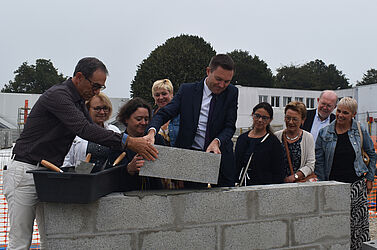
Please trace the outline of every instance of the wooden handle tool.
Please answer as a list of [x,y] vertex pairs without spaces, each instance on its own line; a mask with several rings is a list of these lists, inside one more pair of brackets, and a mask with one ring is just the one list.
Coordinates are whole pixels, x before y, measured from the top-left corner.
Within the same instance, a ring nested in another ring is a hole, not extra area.
[[49,168],[51,170],[58,172],[63,173],[63,171],[55,165],[51,163],[46,160],[43,160],[42,159],[41,164],[47,168]]
[[119,162],[123,160],[123,159],[126,155],[126,152],[122,152],[116,159],[113,164],[113,166],[116,166]]
[[86,157],[85,162],[90,162],[91,157],[91,153],[88,153]]

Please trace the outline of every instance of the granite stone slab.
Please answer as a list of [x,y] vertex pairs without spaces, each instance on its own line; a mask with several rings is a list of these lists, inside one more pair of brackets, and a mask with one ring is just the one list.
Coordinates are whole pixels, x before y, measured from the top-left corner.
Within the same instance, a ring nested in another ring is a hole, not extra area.
[[144,165],[140,170],[139,175],[146,176],[188,181],[206,183],[217,184],[219,172],[221,156],[220,154],[208,153],[192,150],[164,146],[154,145],[159,152],[158,156],[159,158],[154,161],[148,161],[146,160]]

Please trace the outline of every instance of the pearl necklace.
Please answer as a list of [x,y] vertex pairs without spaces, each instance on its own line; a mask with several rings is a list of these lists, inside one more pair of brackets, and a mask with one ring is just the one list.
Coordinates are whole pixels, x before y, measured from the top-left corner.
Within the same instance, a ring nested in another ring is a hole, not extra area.
[[293,138],[288,137],[287,134],[285,135],[287,139],[293,141],[297,139],[299,137],[300,133],[298,135]]

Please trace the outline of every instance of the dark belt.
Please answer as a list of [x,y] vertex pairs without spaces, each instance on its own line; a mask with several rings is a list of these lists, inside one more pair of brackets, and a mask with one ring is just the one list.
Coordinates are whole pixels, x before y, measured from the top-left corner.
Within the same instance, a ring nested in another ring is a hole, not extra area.
[[14,160],[21,162],[27,163],[33,165],[37,166],[38,162],[36,161],[35,161],[24,159],[22,157],[15,155],[14,158]]

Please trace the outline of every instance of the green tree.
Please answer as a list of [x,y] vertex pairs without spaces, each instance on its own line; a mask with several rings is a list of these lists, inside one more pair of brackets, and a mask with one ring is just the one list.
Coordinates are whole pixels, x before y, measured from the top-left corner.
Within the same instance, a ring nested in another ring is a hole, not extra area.
[[181,84],[187,82],[192,82],[200,80],[205,76],[205,70],[212,56],[216,54],[211,45],[202,38],[197,36],[187,35],[182,35],[168,39],[164,44],[159,46],[151,52],[148,58],[144,59],[138,67],[136,74],[131,84],[131,97],[141,97],[153,104],[153,99],[151,93],[151,88],[154,81],[167,78],[173,82],[175,94]]
[[5,84],[4,88],[2,88],[1,92],[14,93],[33,93],[40,94],[42,93],[55,84],[63,82],[66,78],[60,73],[59,75],[57,69],[53,65],[53,64],[50,60],[42,59],[37,59],[35,65],[29,65],[26,61],[14,72],[15,76],[14,81],[9,81],[9,84]]
[[338,70],[334,64],[327,65],[322,61],[318,59],[314,61],[311,61],[301,66],[289,65],[291,66],[284,66],[277,69],[276,82],[276,87],[283,88],[289,88],[314,90],[335,89],[340,89],[351,88],[350,84],[345,76],[342,72]]
[[375,84],[377,83],[377,70],[372,68],[371,68],[364,74],[362,80],[359,82],[358,80],[356,86],[360,86],[364,85]]
[[231,56],[235,63],[235,73],[233,77],[232,82],[239,85],[251,87],[274,87],[274,80],[272,72],[268,67],[268,65],[256,55],[254,57],[250,55],[248,51],[235,50],[227,54]]

